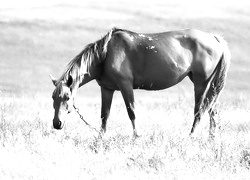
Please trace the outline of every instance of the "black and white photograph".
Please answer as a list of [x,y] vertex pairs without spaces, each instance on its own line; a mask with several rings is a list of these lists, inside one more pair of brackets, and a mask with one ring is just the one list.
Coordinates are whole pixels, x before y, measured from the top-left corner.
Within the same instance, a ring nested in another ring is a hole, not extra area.
[[250,176],[250,0],[203,0],[81,0],[0,0],[0,180],[7,180],[60,180],[64,179],[77,180],[160,180],[176,180],[193,179],[212,180],[230,179],[248,180]]

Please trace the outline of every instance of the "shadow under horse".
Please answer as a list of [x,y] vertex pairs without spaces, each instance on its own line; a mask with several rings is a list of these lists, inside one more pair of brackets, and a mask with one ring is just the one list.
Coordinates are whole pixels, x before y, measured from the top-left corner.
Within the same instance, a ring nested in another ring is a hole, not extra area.
[[73,59],[69,63],[61,77],[57,81],[51,76],[53,82],[56,87],[52,96],[54,101],[53,104],[55,112],[52,126],[56,129],[62,129],[64,125],[63,114],[71,111],[74,105],[74,99],[76,95],[77,89],[90,81],[95,79],[101,88],[102,105],[101,108],[101,118],[102,122],[101,129],[102,133],[106,132],[106,126],[110,111],[114,91],[121,91],[133,129],[133,134],[135,138],[137,135],[135,124],[134,101],[134,96],[133,89],[160,90],[168,88],[175,85],[188,76],[194,85],[195,104],[194,111],[194,120],[190,135],[192,134],[205,111],[208,111],[210,118],[210,135],[213,135],[216,127],[215,118],[216,113],[215,104],[225,85],[225,81],[230,62],[231,56],[227,43],[223,38],[217,35],[192,29],[151,34],[143,34],[121,29],[113,28],[104,37],[97,41],[88,45]]

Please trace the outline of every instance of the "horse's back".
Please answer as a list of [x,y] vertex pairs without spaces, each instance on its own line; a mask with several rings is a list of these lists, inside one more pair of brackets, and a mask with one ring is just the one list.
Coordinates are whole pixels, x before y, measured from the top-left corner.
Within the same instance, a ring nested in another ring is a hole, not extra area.
[[191,63],[190,59],[191,55],[189,50],[182,48],[178,40],[174,38],[171,32],[155,34],[144,34],[121,30],[115,32],[109,46],[109,51],[104,70],[104,74],[114,79],[114,81],[120,81],[123,79],[131,79],[133,82],[133,87],[151,90],[165,89],[174,85],[183,79],[187,74]]

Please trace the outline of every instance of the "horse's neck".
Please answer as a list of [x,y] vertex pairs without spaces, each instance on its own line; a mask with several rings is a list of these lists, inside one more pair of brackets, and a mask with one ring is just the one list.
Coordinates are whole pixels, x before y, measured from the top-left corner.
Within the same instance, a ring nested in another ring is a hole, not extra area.
[[86,65],[83,67],[81,67],[85,70],[82,71],[81,77],[83,77],[79,79],[81,79],[81,82],[79,82],[79,87],[80,87],[85,84],[89,82],[94,79],[98,79],[101,75],[101,67],[102,69],[101,62],[98,60],[96,61],[88,68],[88,71],[86,66]]
[[94,79],[99,79],[101,75],[102,69],[102,65],[100,63],[100,62],[97,64],[92,65],[91,69],[90,67],[87,73],[87,70],[84,74],[80,75],[82,76],[81,81],[79,84],[79,88],[80,87],[85,84],[93,80]]
[[92,76],[86,75],[84,75],[82,79],[81,80],[81,81],[76,80],[71,88],[73,89],[71,89],[72,93],[72,96],[75,97],[79,88],[90,81],[94,79],[90,77]]
[[89,75],[90,74],[86,74],[84,75],[83,76],[82,80],[79,84],[79,88],[85,84],[89,82],[94,79],[94,78]]

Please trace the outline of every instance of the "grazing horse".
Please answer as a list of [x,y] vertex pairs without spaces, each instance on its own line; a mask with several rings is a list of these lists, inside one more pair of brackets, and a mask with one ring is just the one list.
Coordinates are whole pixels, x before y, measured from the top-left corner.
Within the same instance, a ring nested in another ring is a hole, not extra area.
[[192,29],[151,34],[143,34],[115,28],[114,28],[101,39],[86,46],[74,59],[70,61],[65,71],[57,81],[51,76],[52,81],[56,87],[52,96],[54,101],[53,105],[55,110],[53,122],[54,129],[60,129],[65,125],[61,115],[65,112],[70,112],[74,104],[74,98],[78,88],[92,80],[95,79],[101,88],[101,95],[102,99],[101,114],[102,125],[101,126],[101,132],[106,132],[106,125],[109,115],[114,91],[117,90],[121,91],[133,129],[133,136],[137,136],[135,124],[134,101],[134,96],[133,89],[160,90],[168,88],[175,85],[188,76],[194,85],[195,104],[194,111],[194,120],[190,135],[194,132],[196,126],[199,122],[203,113],[208,110],[210,118],[210,134],[213,134],[215,130],[215,118],[216,110],[214,106],[225,85],[225,81],[230,62],[231,56],[226,41],[220,36]]

